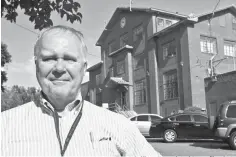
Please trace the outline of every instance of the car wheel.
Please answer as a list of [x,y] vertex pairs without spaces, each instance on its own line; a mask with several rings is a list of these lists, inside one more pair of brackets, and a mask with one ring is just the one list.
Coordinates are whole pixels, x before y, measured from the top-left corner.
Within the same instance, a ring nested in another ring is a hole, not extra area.
[[229,140],[229,144],[232,149],[235,150],[236,150],[236,131],[232,132],[234,133],[231,133]]
[[176,141],[177,137],[177,135],[175,131],[171,129],[169,129],[165,131],[164,134],[164,141],[169,143],[174,142]]

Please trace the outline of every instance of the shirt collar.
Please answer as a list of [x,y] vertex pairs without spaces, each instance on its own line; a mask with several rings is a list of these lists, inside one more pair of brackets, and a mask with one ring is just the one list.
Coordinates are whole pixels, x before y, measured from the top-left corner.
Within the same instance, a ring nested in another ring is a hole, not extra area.
[[58,113],[59,117],[63,117],[71,113],[74,114],[76,114],[80,109],[82,101],[82,98],[81,93],[78,94],[73,102],[69,103],[62,112],[59,112],[55,111],[54,107],[46,100],[45,95],[41,90],[39,99],[40,101],[40,105],[45,113],[49,114],[49,115],[53,116],[53,113],[56,112]]

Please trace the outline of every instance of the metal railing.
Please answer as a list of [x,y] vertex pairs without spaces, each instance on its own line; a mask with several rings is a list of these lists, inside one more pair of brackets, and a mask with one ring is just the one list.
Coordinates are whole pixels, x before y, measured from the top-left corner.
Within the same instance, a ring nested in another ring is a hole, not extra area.
[[126,105],[125,107],[125,105],[121,107],[118,103],[114,102],[116,103],[113,103],[109,104],[109,108],[108,109],[112,111],[123,115],[128,118],[129,117],[131,117],[137,115],[137,113],[135,111],[131,110],[128,109]]

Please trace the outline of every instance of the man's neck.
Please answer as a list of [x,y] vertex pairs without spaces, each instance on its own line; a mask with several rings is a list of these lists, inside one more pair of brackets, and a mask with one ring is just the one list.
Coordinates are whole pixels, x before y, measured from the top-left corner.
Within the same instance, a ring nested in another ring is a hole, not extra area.
[[49,104],[47,105],[51,108],[53,108],[53,110],[63,115],[64,113],[72,111],[76,106],[78,106],[82,100],[82,97],[80,91],[77,95],[72,101],[67,101],[67,102],[62,99],[49,99],[49,98],[46,94],[42,92],[42,96]]

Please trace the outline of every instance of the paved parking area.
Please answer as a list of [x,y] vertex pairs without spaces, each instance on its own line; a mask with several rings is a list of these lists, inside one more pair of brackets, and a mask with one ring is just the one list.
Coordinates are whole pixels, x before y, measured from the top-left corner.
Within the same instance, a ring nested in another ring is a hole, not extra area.
[[154,149],[161,153],[164,156],[232,156],[236,157],[236,152],[235,150],[231,150],[228,145],[220,141],[202,140],[192,141],[194,140],[184,140],[178,141],[174,143],[165,143],[160,139],[147,139],[150,144],[154,147]]

